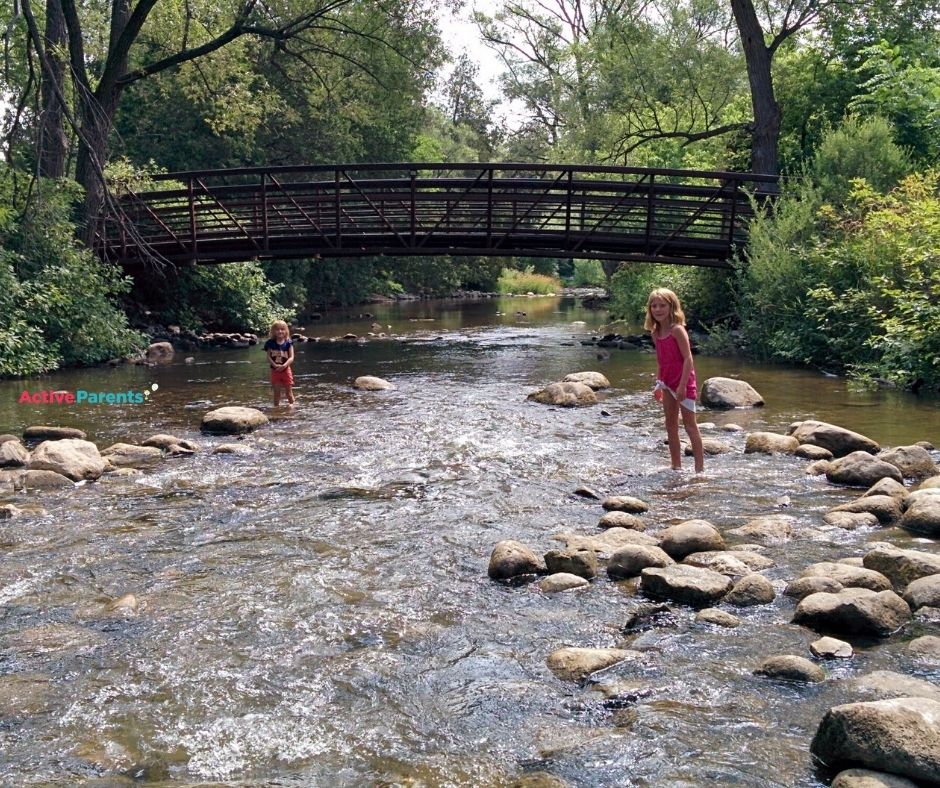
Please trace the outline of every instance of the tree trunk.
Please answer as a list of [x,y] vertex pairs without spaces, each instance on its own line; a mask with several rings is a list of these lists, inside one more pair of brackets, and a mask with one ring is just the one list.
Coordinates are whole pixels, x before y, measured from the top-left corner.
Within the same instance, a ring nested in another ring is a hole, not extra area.
[[753,173],[779,175],[778,151],[780,122],[780,111],[774,95],[771,68],[771,53],[764,40],[764,34],[756,14],[752,0],[731,0],[731,5],[740,37],[748,74],[754,119],[751,169]]
[[46,0],[46,24],[44,36],[44,48],[48,62],[42,72],[41,95],[41,113],[39,127],[38,171],[40,176],[50,178],[60,178],[65,175],[68,141],[65,129],[63,108],[59,97],[65,95],[65,61],[63,56],[67,46],[67,33],[65,20],[59,0]]

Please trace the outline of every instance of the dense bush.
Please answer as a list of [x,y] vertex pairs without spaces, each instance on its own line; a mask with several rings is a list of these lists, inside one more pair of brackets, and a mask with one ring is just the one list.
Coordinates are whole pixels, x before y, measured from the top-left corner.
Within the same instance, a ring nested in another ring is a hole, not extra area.
[[[75,185],[65,181],[36,183],[25,194],[16,192],[13,173],[5,169],[0,176],[0,374],[7,376],[36,374],[68,364],[92,364],[130,353],[143,345],[143,337],[128,328],[126,317],[116,300],[129,289],[129,281],[117,270],[78,245],[69,213],[77,194]],[[26,185],[20,174],[20,189]]]
[[[868,170],[871,161],[899,163],[898,150],[878,132],[878,120],[847,124],[822,145],[809,172],[819,177],[791,184],[772,213],[759,218],[752,224],[748,258],[740,280],[740,315],[752,354],[765,359],[800,363],[869,378],[879,378],[910,387],[940,387],[940,203],[937,171],[909,176],[885,194],[861,177],[845,181],[853,172],[832,176],[840,170],[828,156],[847,168],[849,160]],[[850,160],[843,155],[853,141],[864,150],[854,151]],[[823,196],[840,199],[840,206],[824,201]],[[890,187],[894,177],[880,182]]]
[[541,295],[560,292],[561,284],[556,278],[533,272],[529,270],[519,270],[504,268],[497,283],[497,291],[506,294],[522,294],[531,293]]

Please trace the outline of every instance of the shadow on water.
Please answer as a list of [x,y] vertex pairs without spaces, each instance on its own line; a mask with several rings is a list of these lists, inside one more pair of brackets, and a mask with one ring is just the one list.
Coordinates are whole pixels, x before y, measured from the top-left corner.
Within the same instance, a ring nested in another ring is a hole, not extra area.
[[[825,528],[822,513],[854,495],[803,473],[805,460],[742,454],[744,435],[720,430],[730,421],[750,430],[783,431],[791,421],[814,417],[855,429],[889,445],[940,439],[939,403],[895,392],[853,393],[843,381],[808,372],[698,356],[698,377],[742,376],[768,400],[765,409],[701,415],[735,451],[708,459],[704,477],[667,471],[660,409],[650,396],[655,366],[653,355],[580,345],[604,316],[560,299],[501,299],[489,301],[376,305],[303,327],[321,341],[297,346],[297,408],[273,410],[261,349],[196,353],[165,366],[74,370],[34,380],[0,382],[0,431],[18,433],[31,423],[80,426],[101,446],[169,432],[202,444],[196,457],[167,459],[134,477],[110,477],[65,493],[2,495],[33,514],[0,523],[0,783],[73,783],[99,775],[135,775],[154,784],[347,785],[377,784],[500,785],[521,773],[543,770],[583,785],[819,785],[807,747],[823,712],[858,695],[850,680],[871,670],[891,669],[937,680],[940,675],[903,651],[910,632],[859,647],[855,660],[826,665],[829,680],[814,687],[779,683],[751,675],[760,659],[774,653],[806,654],[814,633],[789,624],[794,604],[778,592],[810,562],[862,555],[871,540],[935,550],[937,546],[885,528],[849,532]],[[562,530],[596,536],[601,507],[571,494],[580,484],[648,501],[648,531],[698,516],[727,531],[761,514],[784,514],[795,532],[792,541],[764,548],[778,597],[771,605],[734,611],[743,621],[735,631],[699,623],[684,606],[640,622],[634,584],[598,577],[588,589],[556,595],[489,582],[485,569],[494,542],[513,537],[544,553]],[[583,684],[560,681],[546,668],[546,655],[561,646],[624,646],[642,653]],[[585,368],[603,372],[613,383],[600,408],[560,410],[526,402],[528,392]],[[229,440],[198,435],[201,414],[228,403],[262,408],[271,425],[239,442],[248,454],[212,455],[208,449]],[[39,406],[17,404],[21,390],[141,391],[159,385],[145,405]],[[386,377],[396,388],[380,393],[354,392],[349,383],[362,373]],[[112,601],[134,593],[137,609],[111,609]],[[367,344],[332,339],[349,332],[368,337]]]

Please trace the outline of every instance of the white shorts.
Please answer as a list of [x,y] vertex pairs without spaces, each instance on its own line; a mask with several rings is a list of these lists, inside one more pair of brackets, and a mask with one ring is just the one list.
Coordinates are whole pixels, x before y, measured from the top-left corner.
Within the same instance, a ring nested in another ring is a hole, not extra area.
[[[669,393],[675,400],[679,400],[677,393],[660,380],[657,380],[653,391],[660,390]],[[687,398],[679,402],[681,407],[693,413],[695,413],[697,409],[695,399]]]

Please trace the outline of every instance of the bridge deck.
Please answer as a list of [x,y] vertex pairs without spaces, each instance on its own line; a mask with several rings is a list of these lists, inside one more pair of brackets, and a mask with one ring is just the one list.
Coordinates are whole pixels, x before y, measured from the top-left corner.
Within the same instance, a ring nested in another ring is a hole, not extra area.
[[775,178],[745,174],[606,167],[544,166],[516,164],[376,164],[177,173],[160,177],[169,188],[121,197],[123,216],[102,218],[96,244],[102,257],[130,266],[152,259],[207,264],[258,259],[384,255],[463,255],[564,257],[665,262],[728,267],[735,247],[744,243],[754,204],[773,189]]

